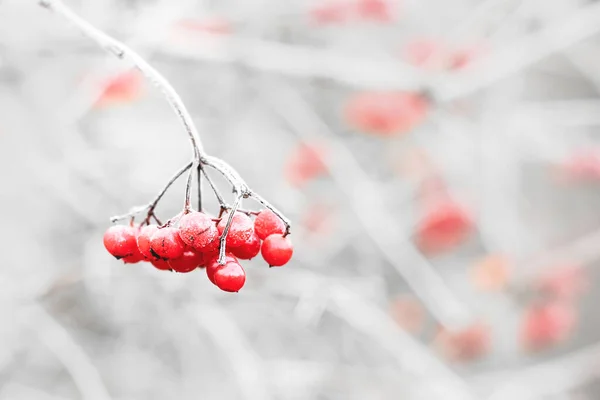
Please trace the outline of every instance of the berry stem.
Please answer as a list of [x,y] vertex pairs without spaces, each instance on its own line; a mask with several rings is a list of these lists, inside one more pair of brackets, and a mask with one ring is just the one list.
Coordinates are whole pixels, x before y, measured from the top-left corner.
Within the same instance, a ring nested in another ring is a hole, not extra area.
[[190,212],[191,212],[191,190],[193,178],[194,173],[196,169],[195,166],[199,167],[200,165],[199,163],[193,162],[192,166],[193,167],[189,169],[187,180],[186,182],[185,197],[184,207],[182,215],[184,215]]
[[[206,154],[196,127],[190,114],[179,95],[166,78],[131,48],[100,30],[75,13],[60,0],[38,0],[39,5],[60,15],[72,23],[86,36],[91,39],[108,52],[122,60],[129,60],[157,87],[161,90],[178,117],[186,132],[191,142],[194,157],[193,162],[188,165],[174,177],[159,195],[156,200],[147,205],[135,208],[125,215],[110,218],[114,222],[131,216],[148,209],[147,222],[152,217],[154,208],[166,190],[182,173],[191,168],[186,188],[184,213],[190,212],[191,206],[191,181],[194,169],[203,169],[203,165],[210,167],[220,172],[233,187],[233,192],[237,194],[238,198],[232,210],[237,209],[242,198],[253,197],[276,214],[286,224],[286,235],[290,230],[289,220],[261,197],[251,190],[236,170],[223,160]],[[216,187],[212,185],[215,194],[219,197]],[[221,206],[226,205],[222,198],[220,202]],[[201,189],[199,184],[199,195]]]
[[239,193],[238,194],[235,201],[229,213],[225,228],[224,229],[220,238],[220,243],[218,263],[221,265],[225,265],[225,260],[226,240],[229,230],[233,220],[234,215],[241,203],[243,198],[243,194]]
[[123,60],[127,59],[133,63],[151,82],[161,90],[179,118],[185,130],[189,137],[193,149],[194,159],[199,161],[205,154],[202,143],[197,130],[189,112],[183,103],[182,99],[170,83],[160,73],[138,54],[129,47],[98,29],[72,11],[61,0],[39,0],[40,5],[61,15],[78,27],[83,34],[96,42],[104,49],[118,58]]
[[154,215],[154,210],[159,202],[162,198],[166,192],[179,177],[189,169],[193,166],[193,162],[190,162],[183,167],[174,174],[163,189],[159,193],[151,202],[145,205],[136,207],[132,209],[126,214],[111,217],[111,222],[115,222],[129,218],[134,216],[142,212],[147,211],[147,222],[152,217],[156,218]]
[[203,185],[202,175],[203,169],[202,164],[199,164],[197,168],[197,188],[198,206],[198,210],[199,212],[203,212],[203,197],[202,199]]
[[220,192],[214,183],[212,179],[207,173],[205,169],[203,167],[202,172],[211,187],[211,188],[214,193],[221,208],[221,210],[225,209],[228,207],[223,198]]

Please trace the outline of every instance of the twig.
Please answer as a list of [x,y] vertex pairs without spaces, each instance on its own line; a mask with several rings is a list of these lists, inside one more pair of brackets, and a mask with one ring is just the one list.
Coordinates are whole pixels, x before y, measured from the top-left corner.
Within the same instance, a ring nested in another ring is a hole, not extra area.
[[204,168],[202,168],[202,173],[203,173],[218,201],[221,208],[221,210],[225,209],[229,208],[228,207],[223,198],[219,190],[214,183],[211,177],[209,176]]
[[178,116],[184,128],[188,135],[193,148],[194,158],[198,160],[205,155],[199,135],[190,114],[178,94],[170,83],[153,67],[134,51],[126,45],[104,33],[76,14],[72,11],[60,0],[39,0],[40,5],[61,15],[70,21],[80,29],[82,33],[98,43],[104,49],[115,56],[120,59],[128,59],[156,86],[163,92],[167,100]]
[[[187,179],[186,183],[185,196],[185,200],[184,204],[183,215],[187,214],[187,213],[191,212],[191,190],[193,178],[193,174],[194,174],[196,168],[190,168]],[[201,166],[197,163],[197,167]],[[195,163],[191,166],[195,166],[196,164]]]
[[136,207],[131,210],[126,214],[111,217],[111,222],[115,222],[129,218],[134,216],[142,212],[147,211],[148,213],[146,222],[153,216],[153,212],[159,202],[170,187],[182,174],[192,167],[193,162],[190,162],[182,168],[176,172],[166,185],[156,197],[149,203],[145,205]]
[[[218,171],[229,181],[239,198],[247,198],[252,195],[263,204],[277,214],[286,225],[289,233],[289,221],[278,211],[258,195],[253,193],[237,171],[224,161],[216,157],[212,157],[205,153],[198,133],[192,118],[179,95],[168,81],[153,67],[138,54],[129,47],[98,29],[72,11],[60,0],[38,0],[40,5],[59,14],[77,26],[83,34],[95,41],[104,49],[120,59],[126,59],[130,61],[156,86],[163,92],[167,100],[179,118],[190,140],[193,149],[194,159],[190,166],[185,168],[192,168],[187,184],[183,214],[189,212],[191,208],[191,178],[195,169],[201,166],[208,166]],[[137,208],[126,214],[125,218],[146,209],[150,210],[146,221],[148,221],[156,202],[149,205]],[[113,216],[113,222],[122,218]]]
[[238,194],[238,195],[229,213],[226,225],[221,235],[220,242],[219,254],[218,263],[224,265],[225,261],[226,239],[236,211],[240,205],[243,198],[243,194]]
[[198,211],[201,212],[203,211],[203,186],[202,173],[203,169],[202,164],[199,164],[197,168],[197,187],[198,207]]

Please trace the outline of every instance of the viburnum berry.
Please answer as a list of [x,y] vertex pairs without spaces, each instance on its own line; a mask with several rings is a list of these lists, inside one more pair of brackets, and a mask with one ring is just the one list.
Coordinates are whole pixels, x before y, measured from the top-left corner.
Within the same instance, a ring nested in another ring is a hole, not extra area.
[[431,254],[448,250],[459,244],[468,237],[472,230],[473,224],[469,216],[463,208],[454,202],[449,201],[434,208],[428,212],[420,222],[417,228],[417,241],[420,248],[424,251]]
[[[254,232],[254,224],[250,217],[240,212],[236,212],[233,217],[231,225],[226,238],[228,247],[238,247],[244,245],[251,237]],[[230,214],[226,214],[221,219],[217,226],[219,234],[222,236]]]
[[152,235],[158,230],[158,226],[154,225],[148,225],[141,228],[138,234],[137,239],[137,246],[141,254],[148,260],[153,260],[157,258],[151,251],[150,242]]
[[150,261],[152,265],[156,268],[160,270],[171,270],[171,267],[168,262],[160,259],[152,259],[154,260]]
[[464,329],[453,331],[443,329],[436,338],[435,343],[445,356],[452,361],[470,361],[479,358],[489,351],[491,344],[490,327],[482,323],[476,323]]
[[172,259],[167,262],[172,270],[177,272],[184,273],[190,272],[197,268],[203,264],[203,257],[202,253],[197,252],[190,248],[187,248],[181,256],[175,259]]
[[255,257],[260,252],[261,246],[261,241],[256,233],[253,233],[251,237],[242,245],[237,247],[230,248],[231,253],[240,259],[249,260]]
[[328,170],[325,162],[328,151],[326,147],[321,143],[316,143],[301,143],[292,150],[286,161],[285,170],[285,176],[288,182],[293,185],[298,187],[322,175],[326,174]]
[[285,231],[285,225],[281,219],[275,214],[271,211],[266,209],[259,212],[254,221],[254,229],[259,238],[262,240],[266,239],[269,235],[276,234],[283,234]]
[[126,264],[133,264],[138,263],[142,261],[146,261],[146,259],[138,250],[135,254],[129,255],[122,258],[122,261]]
[[390,136],[397,133],[407,132],[423,121],[427,113],[429,106],[426,100],[420,95],[416,93],[398,92],[371,92],[367,93],[359,93],[350,99],[345,108],[346,118],[349,124],[362,131],[382,136]]
[[551,301],[546,303],[536,304],[529,308],[524,315],[521,328],[521,343],[524,348],[531,351],[538,351],[563,342],[570,336],[577,323],[577,309],[570,304],[556,301]]
[[110,227],[105,233],[103,239],[104,245],[108,252],[116,258],[121,259],[126,257],[135,255],[139,253],[136,240],[136,228],[124,225],[116,225]]
[[370,19],[382,22],[389,22],[392,18],[391,11],[388,2],[385,0],[359,0],[357,6],[356,4],[358,14],[362,17],[366,19]]
[[261,254],[264,260],[272,267],[284,266],[291,258],[293,253],[293,246],[291,241],[289,238],[279,234],[275,234],[267,237],[263,242],[261,248]]
[[152,235],[150,243],[151,247],[151,250],[156,256],[166,260],[169,259],[175,259],[181,256],[185,250],[185,244],[180,237],[178,229],[171,227],[163,227],[165,228],[160,228]]
[[244,286],[246,277],[245,272],[241,265],[237,262],[228,262],[223,266],[216,269],[213,276],[214,284],[222,290],[229,292],[237,292]]
[[192,212],[185,215],[179,220],[179,234],[184,243],[201,252],[210,249],[219,238],[219,231],[218,231],[214,221],[208,215],[201,212]]
[[[206,261],[206,270],[207,276],[212,283],[215,284],[214,275],[216,271],[225,266],[218,263],[218,256],[216,256]],[[232,262],[233,263],[239,263],[236,257],[229,253],[226,253],[225,264]]]

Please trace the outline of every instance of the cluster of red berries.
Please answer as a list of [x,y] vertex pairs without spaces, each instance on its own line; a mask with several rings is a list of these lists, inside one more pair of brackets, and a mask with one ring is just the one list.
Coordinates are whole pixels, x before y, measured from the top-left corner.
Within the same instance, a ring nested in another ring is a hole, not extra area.
[[224,265],[218,262],[221,238],[227,224],[228,214],[217,220],[202,212],[190,212],[179,218],[178,227],[170,226],[145,225],[140,227],[124,225],[116,225],[109,228],[104,235],[104,245],[110,254],[126,263],[150,262],[156,269],[187,273],[199,268],[204,268],[210,281],[224,291],[237,292],[242,288],[245,282],[245,272],[238,259],[249,260],[261,253],[264,260],[272,267],[284,266],[291,258],[293,253],[293,246],[286,234],[285,223],[269,210],[261,210],[253,221],[248,214],[240,212],[234,214],[226,239],[226,254]]

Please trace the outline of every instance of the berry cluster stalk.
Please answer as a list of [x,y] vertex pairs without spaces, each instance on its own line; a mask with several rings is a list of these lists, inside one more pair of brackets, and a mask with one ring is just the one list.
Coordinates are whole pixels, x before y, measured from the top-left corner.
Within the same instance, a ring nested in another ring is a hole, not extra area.
[[79,28],[82,33],[93,40],[110,53],[120,59],[130,61],[156,86],[161,90],[178,117],[190,140],[193,153],[193,161],[178,171],[154,200],[148,204],[135,208],[130,212],[124,215],[111,218],[112,222],[134,216],[142,211],[147,211],[146,222],[154,216],[154,209],[166,191],[183,173],[189,169],[185,194],[185,200],[182,215],[191,212],[191,189],[194,171],[198,173],[198,185],[199,205],[201,209],[201,172],[208,178],[203,166],[209,167],[219,172],[232,185],[236,198],[233,206],[228,206],[217,191],[213,183],[209,181],[221,205],[221,211],[228,209],[232,211],[229,216],[228,222],[222,235],[219,263],[223,265],[225,258],[226,237],[230,227],[233,213],[239,206],[242,198],[252,198],[277,215],[284,222],[287,235],[290,231],[290,222],[283,214],[258,194],[251,190],[235,169],[219,158],[208,155],[204,150],[199,134],[190,114],[179,95],[167,79],[137,53],[127,46],[98,29],[72,11],[61,0],[38,0],[41,6],[62,16]]

